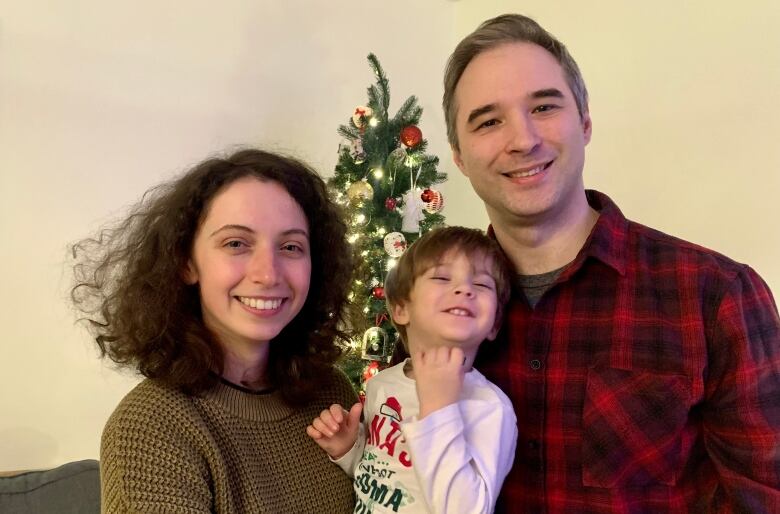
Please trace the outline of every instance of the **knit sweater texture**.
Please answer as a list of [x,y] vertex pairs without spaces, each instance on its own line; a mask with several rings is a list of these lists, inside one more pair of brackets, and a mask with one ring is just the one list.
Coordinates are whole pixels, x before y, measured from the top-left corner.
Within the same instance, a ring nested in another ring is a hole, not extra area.
[[278,393],[252,393],[221,383],[199,396],[190,396],[152,380],[144,380],[122,400],[108,421],[103,434],[101,452],[102,507],[104,513],[316,513],[352,512],[354,505],[352,482],[306,434],[305,427],[324,409],[335,403],[351,406],[356,400],[355,393],[344,375],[335,371],[332,386],[323,389],[303,408],[292,408],[285,404]]

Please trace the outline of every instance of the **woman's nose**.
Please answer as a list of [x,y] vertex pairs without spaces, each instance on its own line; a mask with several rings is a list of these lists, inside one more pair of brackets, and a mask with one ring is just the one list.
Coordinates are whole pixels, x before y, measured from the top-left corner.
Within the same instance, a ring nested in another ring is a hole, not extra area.
[[267,286],[271,286],[276,284],[279,276],[278,272],[275,252],[263,249],[259,249],[253,255],[249,263],[247,271],[247,276],[252,281]]

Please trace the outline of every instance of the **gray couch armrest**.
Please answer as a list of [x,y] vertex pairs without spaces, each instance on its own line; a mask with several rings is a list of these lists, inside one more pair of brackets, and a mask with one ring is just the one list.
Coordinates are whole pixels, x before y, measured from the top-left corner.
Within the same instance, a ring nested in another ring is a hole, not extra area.
[[100,514],[100,490],[99,463],[95,460],[84,460],[65,464],[50,470],[25,472],[9,477],[0,477],[0,512],[4,514]]

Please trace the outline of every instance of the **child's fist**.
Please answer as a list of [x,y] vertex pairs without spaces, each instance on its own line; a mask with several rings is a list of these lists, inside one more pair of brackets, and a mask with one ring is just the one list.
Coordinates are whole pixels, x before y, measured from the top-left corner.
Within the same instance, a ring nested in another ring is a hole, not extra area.
[[415,352],[412,356],[412,360],[417,391],[420,404],[420,419],[435,411],[458,401],[462,388],[463,378],[466,370],[464,366],[464,352],[458,347],[453,348],[443,346],[424,351]]

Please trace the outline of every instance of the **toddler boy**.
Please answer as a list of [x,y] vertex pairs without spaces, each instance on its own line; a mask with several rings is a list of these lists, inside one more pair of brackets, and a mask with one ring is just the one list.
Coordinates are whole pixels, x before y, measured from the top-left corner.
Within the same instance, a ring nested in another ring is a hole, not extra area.
[[516,418],[510,401],[502,391],[471,366],[481,342],[494,339],[501,323],[503,307],[510,295],[510,266],[496,243],[480,231],[461,227],[447,227],[430,231],[409,247],[386,279],[385,290],[389,313],[411,358],[378,374],[366,384],[365,425],[360,425],[361,404],[355,404],[348,413],[338,404],[324,411],[306,431],[344,471],[353,476],[357,500],[355,513],[385,512],[492,513],[501,486],[512,465],[517,437]]

